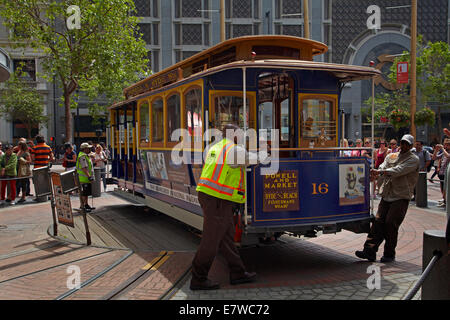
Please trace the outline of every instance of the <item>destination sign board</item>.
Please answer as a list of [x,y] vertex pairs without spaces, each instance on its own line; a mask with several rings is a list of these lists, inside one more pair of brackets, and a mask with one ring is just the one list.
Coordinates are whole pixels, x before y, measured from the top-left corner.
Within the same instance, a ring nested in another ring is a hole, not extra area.
[[263,212],[286,211],[299,211],[298,175],[298,170],[286,170],[284,171],[280,171],[276,174],[264,176],[263,183]]
[[178,70],[174,68],[174,70],[164,73],[156,77],[151,77],[147,79],[143,82],[134,86],[127,90],[125,90],[125,95],[127,98],[135,96],[139,94],[159,88],[169,83],[175,82],[178,78]]

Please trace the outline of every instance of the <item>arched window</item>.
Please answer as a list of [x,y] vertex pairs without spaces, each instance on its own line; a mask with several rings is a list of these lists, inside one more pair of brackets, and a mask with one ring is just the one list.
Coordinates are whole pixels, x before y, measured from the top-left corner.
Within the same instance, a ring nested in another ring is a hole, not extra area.
[[194,144],[202,141],[202,129],[203,125],[202,120],[202,89],[199,87],[195,87],[188,89],[184,95],[185,107],[185,127],[189,133],[189,135],[191,138],[191,143]]
[[151,129],[152,127],[151,142],[152,146],[163,146],[164,138],[164,115],[163,98],[157,98],[152,102],[151,119]]
[[147,101],[145,101],[139,105],[139,146],[142,147],[147,147],[149,143],[150,139],[150,122],[149,105]]
[[172,133],[176,130],[181,128],[181,101],[179,93],[174,93],[168,97],[166,102],[167,104],[167,124],[166,128],[167,132],[167,140],[169,144],[175,142],[175,143],[179,141],[178,139],[172,139]]

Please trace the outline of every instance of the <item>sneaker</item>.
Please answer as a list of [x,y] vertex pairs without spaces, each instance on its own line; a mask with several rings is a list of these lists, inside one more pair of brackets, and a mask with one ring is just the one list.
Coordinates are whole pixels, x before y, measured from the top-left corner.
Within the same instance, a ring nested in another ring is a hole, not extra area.
[[[84,210],[86,213],[90,213],[92,210],[86,207],[85,206]],[[79,210],[81,211],[79,212],[83,212],[83,208],[81,206]]]
[[440,203],[436,206],[439,207],[446,207],[446,203],[444,202]]
[[87,203],[85,206],[86,210],[93,211],[91,210],[95,210],[95,207],[90,207]]
[[384,263],[388,263],[393,262],[395,261],[395,257],[388,257],[383,255],[381,259],[380,258],[380,262]]
[[5,200],[0,200],[0,204],[1,206],[5,205],[6,201],[5,203]]
[[437,203],[442,203],[446,200],[442,199],[437,201],[439,202]]
[[364,251],[356,251],[355,254],[358,258],[365,259],[370,260],[368,261],[374,262],[376,259],[376,253],[370,253],[366,251],[362,250]]
[[10,201],[9,205],[10,204],[11,205],[15,205],[16,204],[15,201]]
[[17,203],[21,203],[26,201],[26,199],[22,198],[18,200]]

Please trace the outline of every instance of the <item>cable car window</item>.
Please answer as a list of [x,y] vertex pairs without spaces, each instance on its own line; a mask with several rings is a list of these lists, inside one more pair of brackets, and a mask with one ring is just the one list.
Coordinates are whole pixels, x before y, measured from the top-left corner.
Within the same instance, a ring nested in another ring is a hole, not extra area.
[[163,115],[163,101],[160,97],[152,102],[152,116],[151,120],[152,126],[152,133],[151,140],[152,138],[152,143],[157,142],[163,142],[164,138],[163,123],[164,116]]
[[333,101],[331,99],[317,98],[306,98],[301,101],[301,147],[336,147],[336,119]]
[[258,85],[259,117],[259,129],[267,129],[267,141],[271,141],[271,130],[275,129],[279,130],[280,143],[280,147],[294,147],[294,141],[293,110],[292,100],[293,84],[293,79],[286,74],[280,73],[264,73],[259,75]]
[[149,140],[150,132],[149,127],[150,129],[149,123],[150,125],[149,110],[149,106],[148,102],[145,102],[139,105],[139,137],[140,143],[147,143]]
[[185,121],[186,127],[193,143],[197,142],[202,141],[202,106],[201,102],[202,92],[201,88],[194,88],[185,93],[185,112],[186,116]]
[[174,142],[178,141],[178,139],[172,140],[171,136],[173,132],[181,127],[181,103],[180,94],[176,93],[172,95],[167,99],[167,138],[169,142]]
[[[214,124],[215,128],[221,130],[227,124],[235,124],[244,130],[244,111],[243,98],[238,96],[230,96],[223,95],[219,96],[216,96],[214,100],[215,112]],[[249,126],[249,100],[247,97],[247,118],[247,129]]]

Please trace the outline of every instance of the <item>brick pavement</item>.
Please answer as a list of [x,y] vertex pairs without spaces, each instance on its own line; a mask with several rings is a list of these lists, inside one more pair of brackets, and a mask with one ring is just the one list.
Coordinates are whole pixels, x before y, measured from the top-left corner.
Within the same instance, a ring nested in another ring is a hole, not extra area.
[[[435,206],[441,197],[438,184],[428,186],[429,208],[417,208],[411,203],[407,216],[400,229],[397,262],[388,265],[377,262],[373,264],[381,268],[381,289],[367,290],[367,268],[372,264],[358,259],[354,255],[354,251],[361,248],[366,236],[344,231],[337,234],[323,235],[313,239],[300,239],[284,236],[280,239],[284,242],[275,245],[240,249],[242,256],[249,270],[257,271],[259,278],[255,284],[232,286],[228,284],[227,268],[221,258],[215,260],[210,276],[222,284],[222,290],[192,292],[189,288],[189,276],[171,298],[176,299],[335,299],[339,300],[382,299],[401,299],[410,289],[421,273],[422,235],[424,230],[445,228],[445,210]],[[66,291],[67,264],[48,270],[26,275],[43,267],[48,268],[79,259],[77,263],[81,268],[83,282],[97,274],[125,255],[125,250],[116,250],[94,257],[82,259],[108,250],[104,248],[84,247],[80,245],[64,243],[60,245],[47,235],[47,229],[52,223],[50,207],[48,203],[33,203],[0,209],[0,225],[6,225],[0,231],[0,299],[53,299]],[[186,252],[177,252],[157,270],[136,283],[134,289],[117,298],[122,299],[157,299],[173,285],[190,265],[195,250]],[[104,276],[72,295],[67,299],[98,299],[126,280],[154,257],[157,252],[144,252],[137,252]],[[94,200],[97,207],[128,203],[111,195]],[[26,276],[13,280],[8,280],[22,275]]]
[[[241,255],[248,269],[258,273],[257,283],[235,286],[229,286],[226,267],[220,258],[215,261],[209,276],[221,284],[221,290],[203,291],[190,291],[189,286],[190,277],[172,298],[177,300],[192,299],[267,299],[368,300],[398,300],[405,296],[422,274],[422,251],[423,231],[428,230],[444,230],[446,225],[446,218],[445,208],[436,207],[442,197],[437,183],[428,185],[428,208],[419,208],[411,201],[406,218],[400,228],[396,262],[388,264],[378,262],[372,263],[356,258],[354,252],[361,249],[367,234],[356,234],[345,231],[336,234],[322,235],[316,238],[294,239],[284,236],[280,239],[286,243],[260,248],[261,253],[257,253],[255,249],[241,249]],[[381,289],[367,289],[367,280],[372,273],[367,273],[367,268],[372,265],[379,267],[381,274]],[[420,289],[414,298],[420,298]],[[382,255],[382,246],[377,258]],[[375,200],[375,211],[379,200]],[[270,256],[270,263],[266,261]]]

